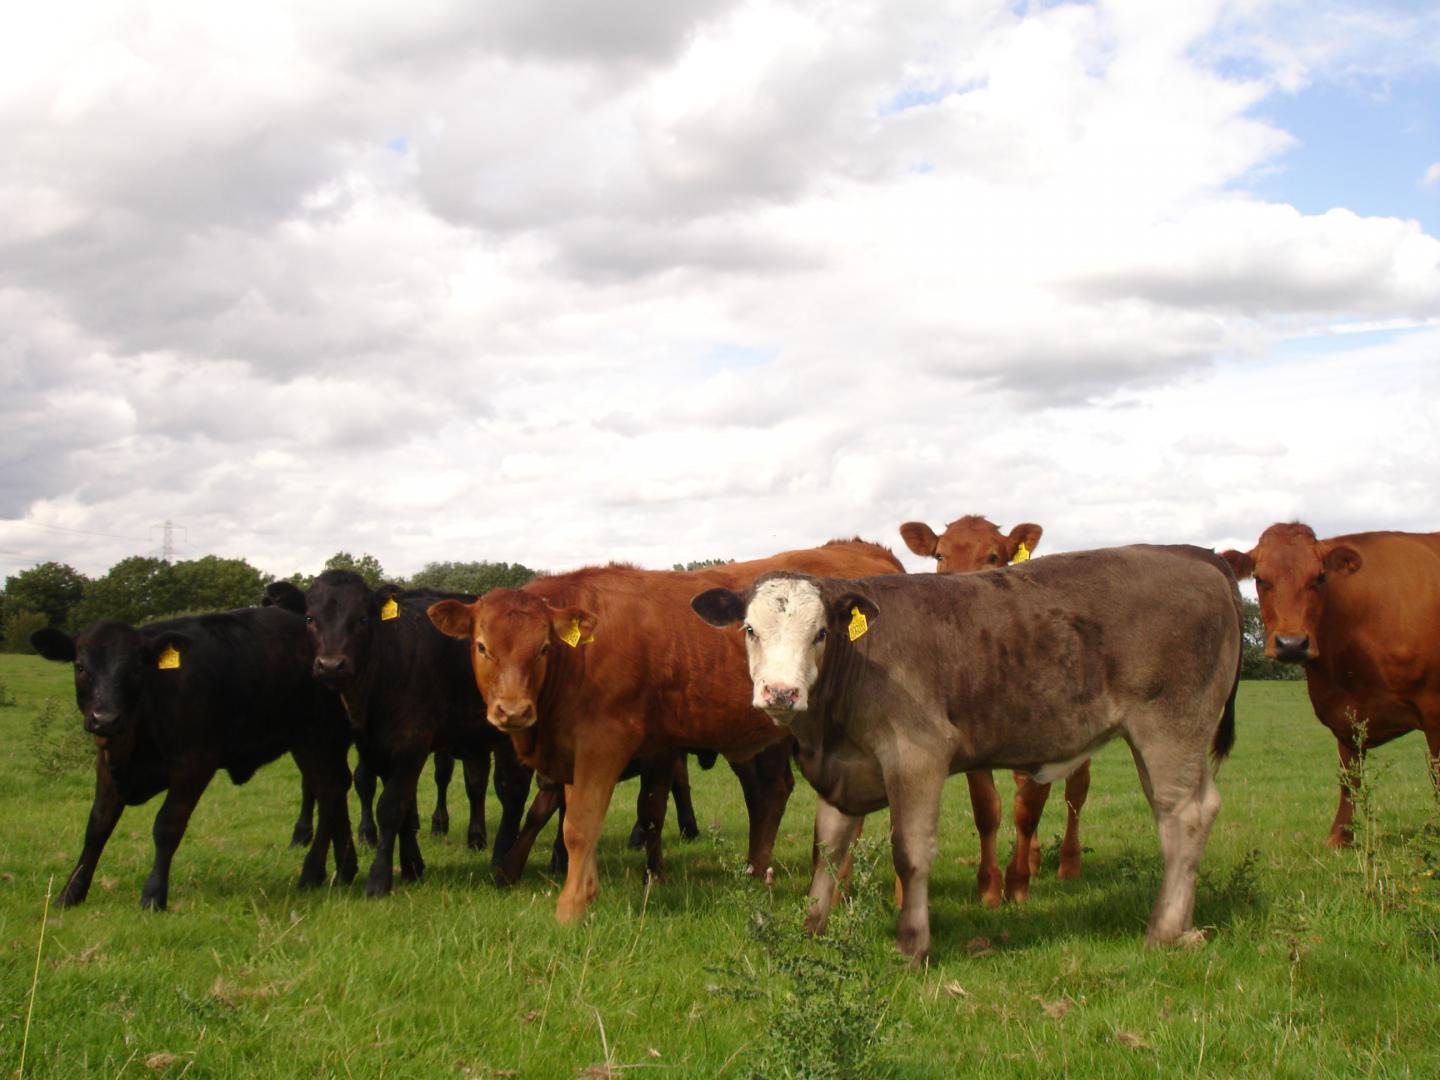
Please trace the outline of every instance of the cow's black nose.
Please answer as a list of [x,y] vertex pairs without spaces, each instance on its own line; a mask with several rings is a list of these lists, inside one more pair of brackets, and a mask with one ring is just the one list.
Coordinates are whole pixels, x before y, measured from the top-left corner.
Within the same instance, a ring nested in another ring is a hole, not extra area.
[[1276,657],[1283,661],[1294,662],[1303,661],[1309,657],[1310,645],[1308,635],[1275,635],[1275,647]]

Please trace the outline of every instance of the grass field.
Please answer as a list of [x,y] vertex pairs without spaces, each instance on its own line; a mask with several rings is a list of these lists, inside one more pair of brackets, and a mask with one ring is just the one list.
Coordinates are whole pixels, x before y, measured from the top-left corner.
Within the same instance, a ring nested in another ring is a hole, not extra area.
[[[168,914],[141,913],[137,900],[151,859],[150,826],[158,802],[126,812],[105,854],[88,902],[69,912],[50,911],[36,967],[47,887],[58,891],[78,854],[93,783],[65,667],[30,657],[0,656],[0,799],[0,1069],[30,1076],[490,1076],[749,1075],[803,1061],[819,1076],[853,1050],[851,1070],[890,1076],[1433,1076],[1440,1072],[1440,893],[1428,873],[1440,860],[1440,834],[1417,735],[1372,754],[1375,841],[1362,852],[1329,852],[1322,843],[1336,803],[1334,742],[1311,715],[1302,682],[1242,685],[1236,750],[1218,779],[1225,800],[1203,867],[1196,919],[1213,933],[1195,949],[1147,951],[1140,942],[1159,879],[1158,841],[1126,748],[1114,744],[1097,757],[1085,822],[1086,862],[1080,881],[1058,882],[1048,867],[1027,905],[988,912],[974,902],[974,837],[963,780],[949,786],[932,889],[934,954],[928,971],[907,972],[894,954],[885,844],[872,843],[873,880],[827,943],[805,943],[795,931],[806,886],[813,796],[801,780],[782,828],[773,890],[736,876],[746,819],[729,770],[693,771],[697,812],[712,836],[684,845],[667,829],[668,880],[646,891],[640,854],[625,849],[636,787],[618,789],[601,852],[602,895],[584,926],[562,931],[551,918],[557,887],[537,856],[521,885],[503,892],[489,882],[486,858],[467,851],[452,792],[452,837],[422,837],[428,877],[382,901],[367,901],[359,884],[303,895],[293,887],[301,856],[286,846],[299,792],[294,766],[279,761],[241,789],[218,777],[197,810],[174,864]],[[1054,806],[1042,827],[1050,860],[1062,821]],[[883,838],[887,824],[879,814],[866,833]]]

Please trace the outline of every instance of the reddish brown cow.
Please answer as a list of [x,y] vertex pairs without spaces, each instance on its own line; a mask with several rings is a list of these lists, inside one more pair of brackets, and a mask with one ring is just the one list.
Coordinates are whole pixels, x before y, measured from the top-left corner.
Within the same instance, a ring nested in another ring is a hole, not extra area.
[[[598,891],[596,849],[617,777],[633,759],[660,759],[683,749],[712,749],[740,762],[790,736],[753,705],[742,637],[714,633],[693,617],[689,602],[695,594],[717,587],[744,588],[766,571],[789,568],[831,577],[903,573],[901,563],[885,548],[855,539],[692,572],[644,570],[615,564],[535,579],[521,590],[496,589],[470,605],[447,601],[430,608],[431,618],[443,632],[472,641],[472,666],[492,724],[510,734],[521,759],[542,774],[566,784],[565,843],[570,856],[567,877],[555,913],[562,924],[579,920]],[[752,830],[751,866],[761,873],[768,865],[774,827],[757,852]]]
[[[1034,522],[1016,525],[1007,535],[981,515],[967,515],[949,523],[939,536],[923,522],[906,522],[899,530],[909,549],[918,556],[936,559],[938,573],[966,573],[998,568],[1027,560],[1037,547],[1044,530]],[[1030,878],[1038,870],[1040,849],[1033,842],[1052,785],[1038,783],[1024,773],[1015,773],[1016,792],[1013,809],[1016,834],[1016,850],[1004,877],[1004,898],[1022,903],[1027,897]],[[979,770],[966,774],[981,850],[977,880],[980,902],[989,907],[998,907],[1003,892],[995,847],[1002,808],[991,771]],[[1082,852],[1079,836],[1079,817],[1090,787],[1090,766],[1088,760],[1066,779],[1067,828],[1061,845],[1058,878],[1071,880],[1080,874]]]
[[[1266,638],[1265,655],[1280,661],[1304,664],[1309,695],[1318,719],[1336,736],[1341,767],[1348,772],[1361,752],[1355,725],[1364,723],[1363,747],[1379,745],[1414,729],[1425,732],[1432,775],[1440,781],[1440,533],[1368,532],[1318,540],[1309,525],[1279,522],[1266,529],[1251,552],[1224,552],[1238,578],[1254,577]],[[1332,846],[1349,845],[1354,810],[1348,789],[1341,783],[1338,808],[1326,842]]]

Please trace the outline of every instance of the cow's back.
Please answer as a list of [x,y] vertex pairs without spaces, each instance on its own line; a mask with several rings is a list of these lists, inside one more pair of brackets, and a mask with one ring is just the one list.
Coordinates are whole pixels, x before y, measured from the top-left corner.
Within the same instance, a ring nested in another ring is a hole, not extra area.
[[714,749],[740,761],[786,735],[769,718],[752,707],[742,635],[738,631],[717,633],[694,617],[689,600],[717,584],[743,589],[765,572],[780,569],[849,576],[904,572],[902,566],[886,548],[859,540],[835,541],[821,547],[789,551],[764,559],[726,564],[693,572],[646,570],[617,564],[535,579],[524,588],[556,606],[580,606],[598,617],[593,642],[577,649],[557,648],[540,699],[542,739],[569,743],[565,728],[598,711],[623,712],[645,727],[640,756],[674,748]]
[[985,766],[1035,770],[1037,747],[1045,747],[1052,760],[1080,756],[1122,729],[1124,715],[1138,706],[1156,715],[1206,714],[1212,732],[1234,685],[1241,623],[1232,575],[1219,557],[1197,548],[1135,547],[1054,555],[1005,569],[964,575],[919,575],[870,579],[858,584],[880,609],[874,627],[849,650],[841,649],[839,666],[821,671],[822,697],[844,701],[846,727],[905,723],[925,738],[952,746],[957,768]]

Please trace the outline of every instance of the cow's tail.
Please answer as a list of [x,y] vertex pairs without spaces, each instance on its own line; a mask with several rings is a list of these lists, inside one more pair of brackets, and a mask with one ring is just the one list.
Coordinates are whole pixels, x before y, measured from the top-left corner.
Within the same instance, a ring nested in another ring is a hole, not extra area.
[[1220,723],[1215,733],[1211,749],[1213,767],[1218,768],[1233,748],[1236,736],[1235,708],[1243,663],[1244,641],[1244,610],[1234,573],[1228,562],[1216,555],[1214,560],[1225,574],[1230,586],[1240,634],[1240,646],[1237,651],[1236,666],[1231,690],[1224,707]]

